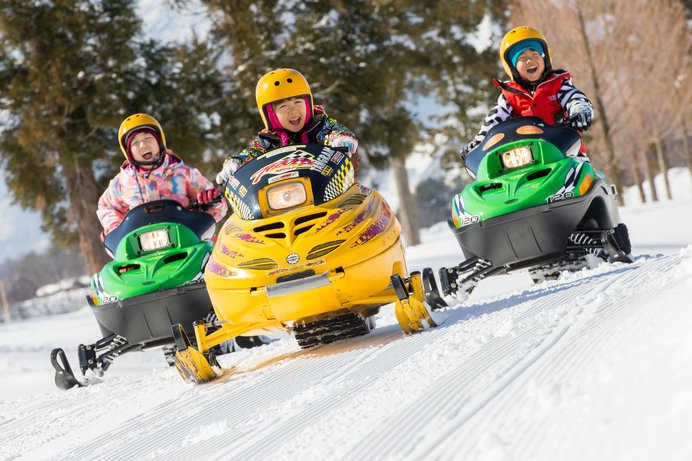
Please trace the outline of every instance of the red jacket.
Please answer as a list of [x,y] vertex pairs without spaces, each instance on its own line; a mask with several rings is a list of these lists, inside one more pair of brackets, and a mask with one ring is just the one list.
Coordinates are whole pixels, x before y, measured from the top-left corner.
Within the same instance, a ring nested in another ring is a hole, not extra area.
[[506,82],[493,81],[496,86],[501,89],[504,97],[514,110],[512,117],[533,115],[541,118],[548,124],[554,124],[558,114],[566,115],[557,98],[557,94],[561,87],[564,79],[572,78],[568,72],[556,72],[538,85],[533,95],[514,81]]

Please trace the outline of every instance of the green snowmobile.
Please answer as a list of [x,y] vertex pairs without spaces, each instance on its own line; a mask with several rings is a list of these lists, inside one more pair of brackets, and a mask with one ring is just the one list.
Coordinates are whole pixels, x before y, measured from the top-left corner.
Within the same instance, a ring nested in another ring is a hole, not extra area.
[[[91,295],[86,298],[104,338],[92,344],[78,346],[78,357],[82,376],[90,369],[97,375],[102,375],[117,357],[129,352],[162,346],[167,362],[172,365],[175,352],[171,326],[179,323],[194,337],[193,323],[201,318],[216,319],[203,277],[204,269],[213,249],[216,224],[212,216],[204,212],[190,210],[201,206],[196,203],[186,209],[175,200],[159,200],[143,204],[129,211],[121,224],[105,237],[104,244],[107,252],[113,259],[91,278]],[[76,378],[62,349],[56,347],[51,354],[51,362],[56,371],[55,379],[57,387],[64,389],[87,384]],[[241,347],[252,347],[264,343],[259,337],[239,338]],[[218,353],[230,352],[228,345]]]
[[[615,186],[589,163],[576,158],[583,143],[579,132],[559,124],[549,125],[537,116],[512,118],[492,128],[482,143],[469,152],[465,160],[466,171],[473,179],[452,201],[452,215],[448,223],[458,242],[466,259],[455,267],[444,267],[439,270],[440,283],[443,295],[465,298],[484,277],[527,268],[534,282],[557,278],[562,271],[581,269],[587,265],[587,258],[595,257],[612,262],[631,262],[631,247],[627,227],[620,220],[617,204]],[[433,295],[438,291],[432,270],[428,268],[422,274],[426,291]]]

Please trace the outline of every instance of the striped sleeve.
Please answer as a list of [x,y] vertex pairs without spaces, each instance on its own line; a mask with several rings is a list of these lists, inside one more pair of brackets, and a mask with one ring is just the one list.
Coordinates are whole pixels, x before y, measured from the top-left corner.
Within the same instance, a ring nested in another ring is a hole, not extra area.
[[594,116],[593,106],[589,100],[583,92],[575,87],[571,78],[563,79],[560,89],[558,90],[557,97],[560,104],[565,110],[568,115],[570,115],[581,110],[586,106],[591,112],[591,116]]
[[[560,89],[558,90],[557,97],[560,104],[564,109],[568,116],[586,109],[591,112],[591,117],[594,118],[594,112],[592,104],[583,92],[575,87],[571,78],[563,79]],[[582,150],[575,155],[575,158],[583,162],[590,163],[590,160],[586,154],[585,149],[582,144]]]

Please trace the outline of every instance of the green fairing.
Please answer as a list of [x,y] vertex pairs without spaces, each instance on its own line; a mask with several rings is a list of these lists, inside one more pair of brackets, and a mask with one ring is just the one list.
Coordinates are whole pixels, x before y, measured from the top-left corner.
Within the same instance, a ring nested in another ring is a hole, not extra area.
[[[186,227],[176,223],[160,223],[143,227],[127,235],[118,245],[114,260],[106,264],[100,273],[105,291],[110,295],[123,299],[180,286],[191,280],[200,273],[202,264],[213,249],[213,242],[200,242],[198,237]],[[138,254],[140,250],[138,235],[150,231],[168,227],[172,247],[167,249]],[[119,273],[119,268],[127,265],[138,265],[139,268]],[[98,293],[95,287],[92,278],[92,293]]]
[[[476,179],[452,200],[452,212],[454,224],[457,228],[494,217],[545,204],[565,185],[565,180],[570,170],[583,162],[571,157],[567,157],[555,146],[549,142],[539,139],[533,139],[498,144],[497,148],[490,150],[480,164]],[[530,145],[534,160],[530,165],[512,170],[503,168],[500,158],[502,153],[513,148]],[[578,180],[572,192],[574,197],[580,196],[580,185],[589,176],[593,179],[606,178],[603,174],[597,171],[588,163],[583,163]],[[459,197],[463,200],[464,210],[460,209],[461,203]],[[469,216],[479,217],[470,221]]]

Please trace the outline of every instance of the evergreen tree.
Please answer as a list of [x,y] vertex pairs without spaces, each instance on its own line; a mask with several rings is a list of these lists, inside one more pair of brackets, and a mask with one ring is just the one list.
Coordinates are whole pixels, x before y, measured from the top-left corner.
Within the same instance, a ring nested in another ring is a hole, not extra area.
[[471,0],[442,0],[428,4],[412,1],[408,7],[412,14],[424,19],[411,34],[416,47],[416,88],[419,94],[433,96],[443,109],[443,113],[432,116],[433,126],[426,129],[425,134],[430,143],[440,133],[447,142],[439,148],[444,152],[443,164],[459,164],[459,150],[475,136],[487,111],[497,99],[499,91],[492,83],[493,78],[504,79],[504,74],[499,58],[499,43],[506,27],[505,13],[508,1],[502,0],[475,1]]
[[[485,2],[442,0],[431,5],[409,0],[376,1],[372,0],[307,0],[299,2],[292,0],[202,0],[214,21],[213,31],[218,42],[229,47],[232,61],[229,71],[233,81],[233,90],[228,93],[229,107],[236,107],[232,122],[226,125],[229,145],[241,149],[261,125],[254,101],[254,87],[260,76],[271,69],[286,67],[297,68],[309,79],[316,103],[324,105],[328,113],[353,130],[360,140],[360,152],[372,163],[383,165],[389,162],[394,171],[400,172],[398,180],[402,206],[399,212],[408,242],[414,245],[418,238],[415,213],[415,203],[408,189],[403,162],[423,133],[423,128],[411,110],[411,100],[418,91],[431,92],[444,103],[456,104],[467,121],[466,109],[488,98],[487,92],[477,96],[472,85],[481,86],[479,74],[488,82],[498,64],[496,55],[477,51],[464,40],[464,34],[473,31],[485,14],[497,14],[499,0]],[[450,98],[451,90],[468,84],[464,91],[459,90]],[[451,149],[458,153],[461,144]]]
[[99,238],[101,227],[95,214],[98,197],[123,160],[116,137],[118,125],[126,116],[136,112],[150,112],[164,125],[170,147],[177,143],[191,151],[190,159],[199,158],[208,140],[204,137],[219,130],[209,108],[217,104],[221,85],[206,47],[198,44],[169,48],[141,38],[141,25],[134,8],[135,0],[55,0],[51,2],[26,2],[22,0],[0,0],[0,88],[5,115],[0,133],[0,152],[7,182],[15,201],[25,208],[41,211],[44,230],[50,231],[58,244],[78,241],[89,272],[97,272],[107,259]]

